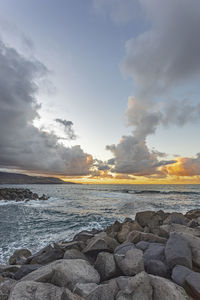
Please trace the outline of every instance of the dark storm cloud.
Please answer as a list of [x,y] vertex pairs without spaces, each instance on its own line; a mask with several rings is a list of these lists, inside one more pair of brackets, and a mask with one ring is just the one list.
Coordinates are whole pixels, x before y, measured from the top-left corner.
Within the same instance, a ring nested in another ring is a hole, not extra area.
[[15,168],[44,173],[68,175],[83,175],[88,174],[92,161],[92,157],[84,152],[79,145],[68,148],[59,143],[59,137],[52,132],[47,132],[40,130],[33,125],[34,118],[39,117],[38,110],[40,107],[36,99],[38,90],[38,83],[41,78],[48,73],[46,67],[37,60],[30,60],[21,55],[14,49],[10,48],[0,41],[0,167]]
[[75,133],[73,127],[72,129],[73,123],[72,121],[65,120],[58,118],[54,120],[61,125],[62,126],[63,126],[65,134],[66,134],[67,139],[74,140],[77,138],[77,137]]

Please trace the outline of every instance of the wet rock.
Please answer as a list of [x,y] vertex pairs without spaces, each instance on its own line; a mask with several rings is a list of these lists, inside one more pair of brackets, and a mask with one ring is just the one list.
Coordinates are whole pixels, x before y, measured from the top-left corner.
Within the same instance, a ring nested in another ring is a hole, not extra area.
[[99,253],[95,262],[94,267],[98,272],[100,275],[101,281],[104,281],[109,279],[113,277],[118,275],[117,271],[117,267],[115,262],[114,255],[110,253],[106,252],[102,252],[100,253]]
[[153,298],[153,291],[148,274],[144,273],[146,272],[141,272],[135,276],[128,279],[126,284],[119,292],[116,297],[117,300],[127,299],[142,300],[152,300]]
[[150,275],[149,275],[152,287],[153,287],[153,300],[159,300],[163,299],[170,300],[190,300],[190,297],[188,296],[183,288],[170,281],[169,280],[158,276]]
[[61,300],[64,292],[64,289],[51,284],[46,283],[42,283],[31,281],[27,281],[23,282],[20,282],[15,285],[11,291],[9,298],[9,300],[24,300],[33,299],[42,300],[46,299],[51,300]]
[[14,274],[15,273],[19,270],[20,266],[21,265],[0,265],[0,274],[4,273],[5,272],[10,272]]
[[87,258],[83,253],[76,249],[70,249],[65,251],[63,259],[80,259],[87,260]]
[[42,265],[47,264],[51,262],[56,260],[61,259],[63,258],[64,254],[63,250],[56,248],[55,248],[50,245],[47,246],[38,252],[31,256],[26,260],[26,264],[38,264]]
[[121,254],[117,253],[114,254],[117,265],[123,274],[123,275],[132,276],[143,271],[144,269],[143,253],[141,250],[137,249],[130,249],[132,250],[128,250],[125,254]]
[[18,264],[20,265],[25,263],[26,259],[32,255],[31,251],[30,251],[27,249],[17,249],[19,250],[15,250],[15,251],[11,257],[9,259],[9,264],[12,265],[18,265]]
[[192,272],[189,268],[179,265],[177,265],[173,268],[171,277],[174,282],[179,285],[183,287],[184,287],[185,280],[186,276]]
[[190,272],[185,278],[185,288],[188,293],[195,299],[200,299],[200,273],[194,272]]
[[195,228],[199,226],[200,225],[198,221],[195,219],[193,219],[189,221],[187,225],[187,226],[191,228]]
[[63,241],[59,243],[54,243],[54,247],[55,249],[59,249],[63,251],[63,253],[68,250],[72,249],[76,249],[80,251],[82,251],[84,249],[85,245],[86,244],[82,241]]
[[195,219],[199,217],[200,217],[200,209],[196,209],[188,211],[185,215],[186,218],[191,219]]
[[0,200],[7,200],[5,201],[13,200],[17,202],[20,201],[26,201],[38,199],[41,200],[46,200],[49,198],[45,195],[44,195],[41,197],[40,197],[35,193],[31,192],[29,189],[17,188],[1,188],[0,191]]
[[35,265],[22,265],[17,271],[14,276],[15,279],[18,280],[22,278],[28,274],[36,270],[42,266],[37,264]]
[[180,235],[174,232],[173,231],[170,235],[170,237],[167,242],[165,249],[165,255],[167,263],[168,264],[170,268],[172,268],[176,265],[182,265],[191,269],[192,267],[192,255],[191,250],[187,241],[187,240]]
[[94,237],[94,234],[88,231],[81,231],[81,232],[75,235],[73,239],[75,241],[81,241],[85,243],[87,241],[93,237]]
[[108,284],[102,284],[98,286],[97,287],[97,288],[90,293],[85,299],[88,300],[114,300],[118,291],[118,289],[116,285],[111,284],[107,283]]

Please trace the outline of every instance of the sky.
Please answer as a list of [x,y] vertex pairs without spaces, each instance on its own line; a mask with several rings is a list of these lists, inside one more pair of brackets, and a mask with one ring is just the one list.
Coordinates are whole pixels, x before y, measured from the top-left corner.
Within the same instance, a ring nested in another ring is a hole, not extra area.
[[65,180],[84,183],[200,183],[200,140],[199,136],[200,122],[200,39],[199,35],[200,21],[200,2],[195,0],[49,0],[1,0],[0,6],[0,170],[30,174],[57,176]]

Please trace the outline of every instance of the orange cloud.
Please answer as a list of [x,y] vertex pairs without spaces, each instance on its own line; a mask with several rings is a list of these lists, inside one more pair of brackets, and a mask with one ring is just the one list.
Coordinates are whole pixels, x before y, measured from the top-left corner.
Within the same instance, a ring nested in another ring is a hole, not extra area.
[[167,175],[184,176],[193,176],[200,175],[200,155],[198,154],[196,158],[186,158],[182,157],[176,158],[176,163],[169,165],[163,166],[160,171]]

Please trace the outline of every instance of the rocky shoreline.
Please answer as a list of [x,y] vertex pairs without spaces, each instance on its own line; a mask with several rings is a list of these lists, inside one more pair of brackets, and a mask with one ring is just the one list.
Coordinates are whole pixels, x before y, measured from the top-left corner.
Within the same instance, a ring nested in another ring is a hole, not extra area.
[[20,201],[26,201],[26,202],[30,200],[46,200],[49,198],[44,194],[40,197],[37,193],[33,193],[31,190],[22,188],[0,188],[0,200],[13,201],[19,202]]
[[180,213],[167,213],[161,211],[150,211],[138,212],[134,220],[128,218],[122,223],[117,221],[103,230],[83,231],[74,236],[73,241],[61,241],[48,246],[33,255],[28,249],[19,249],[11,256],[7,265],[0,265],[0,300],[79,300],[83,299],[92,300],[181,300],[200,299],[200,210],[191,210],[184,215]]

